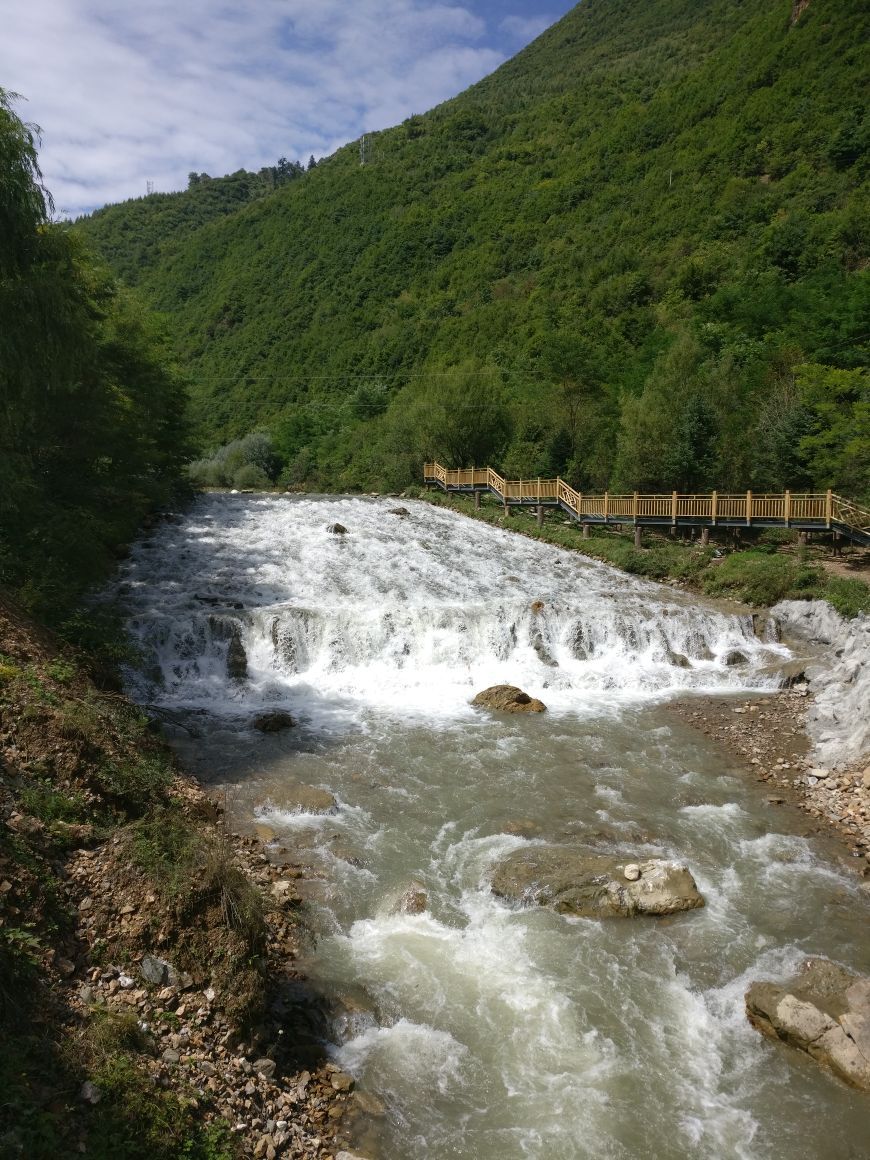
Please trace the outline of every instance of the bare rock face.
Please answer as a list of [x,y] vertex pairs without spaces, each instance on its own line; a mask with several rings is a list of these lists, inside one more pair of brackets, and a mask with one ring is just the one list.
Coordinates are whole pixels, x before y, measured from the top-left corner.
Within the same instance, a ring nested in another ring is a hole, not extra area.
[[546,711],[546,706],[539,700],[531,697],[517,687],[508,685],[497,685],[488,688],[477,694],[471,702],[473,706],[481,707],[499,711],[515,713],[538,713]]
[[503,898],[550,907],[560,913],[595,918],[669,914],[704,906],[704,901],[688,868],[678,863],[660,859],[629,863],[615,856],[594,854],[586,850],[563,846],[531,846],[517,849],[497,864],[491,878],[492,891]]
[[858,976],[825,959],[811,959],[805,963],[799,975],[783,984],[761,981],[752,983],[745,996],[747,1016],[754,1027],[770,1038],[779,1039],[805,1053],[855,1087],[870,1092],[870,978]]

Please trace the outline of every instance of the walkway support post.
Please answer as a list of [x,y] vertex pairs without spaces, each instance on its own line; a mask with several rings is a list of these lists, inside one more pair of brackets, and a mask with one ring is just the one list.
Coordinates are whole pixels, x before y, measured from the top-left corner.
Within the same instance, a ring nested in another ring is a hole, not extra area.
[[543,506],[539,503],[537,507],[537,524],[538,528],[542,528],[544,520],[544,510]]
[[709,543],[709,534],[710,530],[708,526],[702,526],[701,535],[701,544],[706,547]]
[[474,492],[474,502],[475,510],[480,510],[481,504],[481,491],[476,489]]
[[641,524],[635,523],[634,530],[634,547],[639,550],[642,546],[641,538],[642,530]]
[[590,524],[587,522],[583,522],[582,527],[582,538],[585,540],[589,539],[591,531]]

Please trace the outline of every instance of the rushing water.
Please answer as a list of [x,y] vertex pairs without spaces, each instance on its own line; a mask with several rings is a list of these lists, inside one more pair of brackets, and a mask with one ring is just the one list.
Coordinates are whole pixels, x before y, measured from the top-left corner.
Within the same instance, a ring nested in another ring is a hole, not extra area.
[[[176,744],[196,770],[226,791],[236,818],[260,821],[326,875],[311,891],[311,910],[321,934],[305,968],[325,994],[354,999],[335,1029],[334,1055],[387,1109],[376,1140],[383,1159],[556,1160],[809,1157],[832,1160],[867,1157],[867,1101],[801,1058],[762,1040],[744,1019],[743,992],[754,977],[785,977],[809,954],[825,954],[858,970],[870,968],[865,898],[788,813],[777,811],[700,736],[682,725],[662,704],[676,693],[698,691],[764,696],[788,650],[756,639],[749,621],[562,551],[414,502],[403,519],[384,500],[210,496],[136,548],[120,585],[145,662],[130,681],[137,696],[175,721]],[[544,839],[645,857],[667,854],[688,862],[707,901],[705,909],[662,920],[573,920],[500,902],[488,889],[488,873],[505,852]],[[501,682],[520,685],[550,707],[546,715],[492,717],[468,706],[474,691]],[[300,725],[265,737],[249,727],[254,712],[288,708]],[[338,802],[327,816],[304,812],[296,804],[298,784],[327,788]],[[426,888],[429,909],[417,915],[396,911],[396,900],[413,881]],[[350,529],[344,537],[325,530],[337,520]]]

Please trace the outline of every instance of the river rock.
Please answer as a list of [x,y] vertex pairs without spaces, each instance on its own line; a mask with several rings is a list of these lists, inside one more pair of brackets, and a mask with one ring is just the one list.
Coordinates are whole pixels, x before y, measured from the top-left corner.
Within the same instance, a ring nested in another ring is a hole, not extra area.
[[539,700],[531,697],[517,687],[508,685],[496,685],[483,690],[475,696],[471,703],[474,706],[512,713],[538,713],[546,711],[546,706]]
[[428,907],[428,893],[424,885],[414,880],[398,898],[392,908],[393,913],[413,915],[424,913]]
[[746,654],[739,650],[734,649],[727,652],[722,658],[725,665],[731,667],[746,664],[748,660]]
[[146,981],[156,986],[161,986],[167,983],[174,983],[177,979],[177,974],[169,962],[147,953],[141,960],[139,969],[142,976]]
[[391,514],[403,518],[410,516],[410,511],[404,507],[396,507],[398,508],[389,509],[389,514]]
[[347,535],[348,529],[339,523],[336,522],[327,526],[327,532],[336,535]]
[[323,789],[302,784],[284,787],[281,794],[281,803],[284,808],[305,813],[325,814],[334,812],[336,808],[336,800],[333,794]]
[[228,678],[238,681],[246,680],[248,675],[247,657],[238,628],[231,634],[228,647],[226,663]]
[[254,716],[251,722],[253,728],[264,733],[278,732],[296,725],[295,719],[286,711],[275,710],[261,713]]
[[778,1039],[802,1051],[855,1087],[870,1092],[870,978],[859,976],[828,960],[810,958],[797,976],[783,984],[761,981],[752,983],[745,997],[747,1016],[754,1027],[769,1038]]
[[[590,917],[629,917],[639,915],[663,915],[704,906],[704,901],[687,866],[675,862],[659,859],[630,863],[615,856],[594,854],[587,850],[564,846],[531,846],[520,848],[510,853],[496,865],[491,878],[491,889],[500,897],[519,902],[527,902],[549,907],[560,913]],[[629,866],[638,871],[638,878],[631,880],[625,876]]]

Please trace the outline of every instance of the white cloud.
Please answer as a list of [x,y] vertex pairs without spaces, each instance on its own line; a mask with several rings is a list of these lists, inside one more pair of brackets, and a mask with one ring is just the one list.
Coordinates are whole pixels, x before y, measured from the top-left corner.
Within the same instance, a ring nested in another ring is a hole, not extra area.
[[515,15],[511,15],[502,20],[499,27],[507,36],[520,43],[525,44],[536,38],[548,27],[554,22],[554,17],[544,15],[527,18]]
[[184,188],[189,170],[218,174],[273,163],[280,155],[303,159],[328,152],[363,133],[392,125],[455,94],[499,65],[505,56],[487,42],[484,22],[463,4],[425,0],[223,0],[142,0],[120,4],[115,0],[31,0],[6,7],[0,44],[0,85],[28,97],[18,112],[43,127],[41,165],[59,211],[73,212],[144,193],[150,179],[158,190]]

